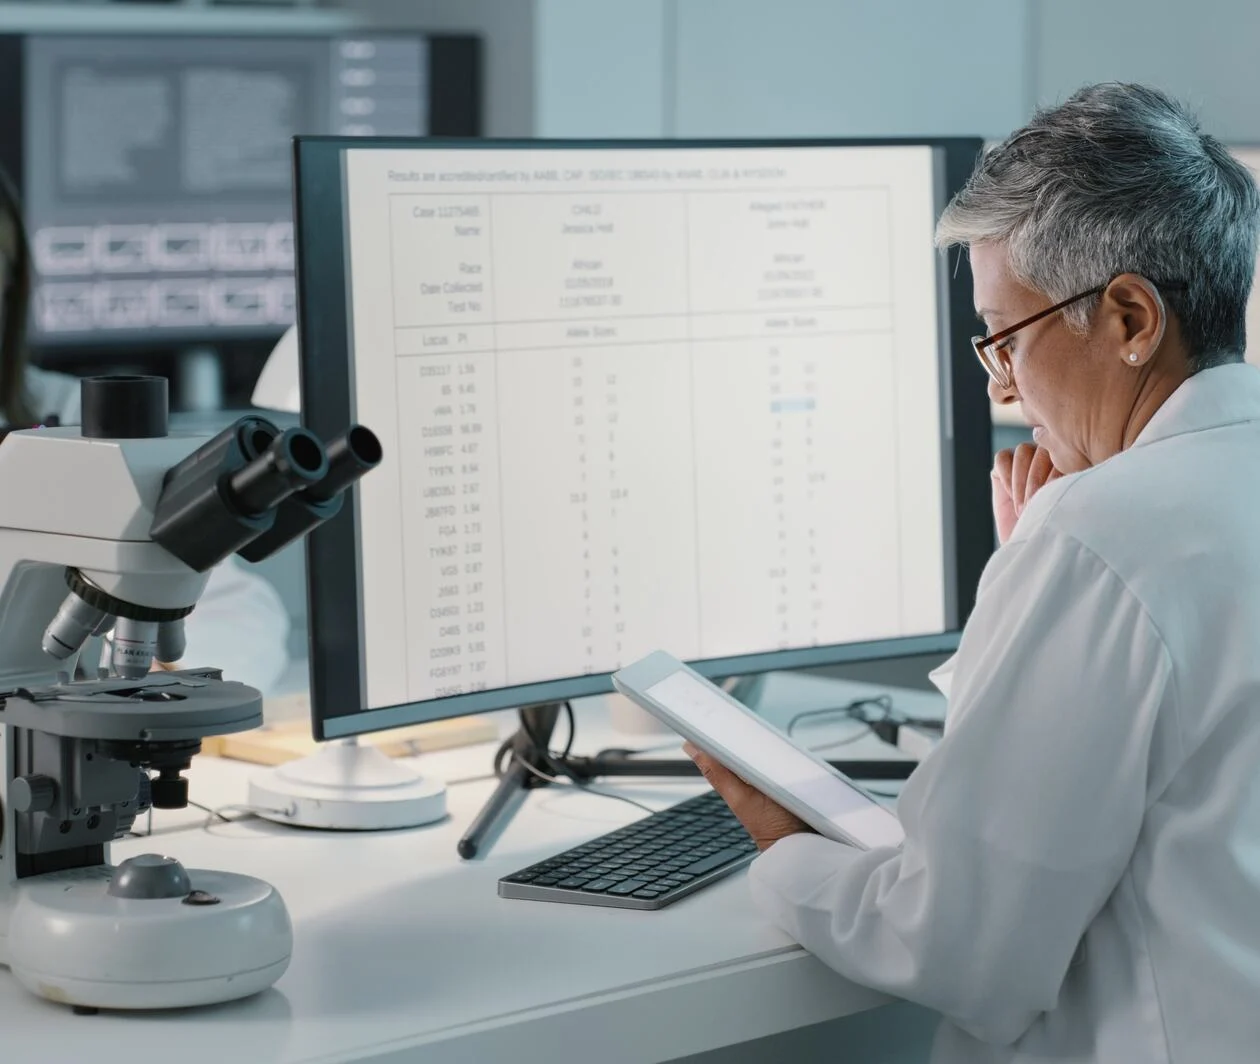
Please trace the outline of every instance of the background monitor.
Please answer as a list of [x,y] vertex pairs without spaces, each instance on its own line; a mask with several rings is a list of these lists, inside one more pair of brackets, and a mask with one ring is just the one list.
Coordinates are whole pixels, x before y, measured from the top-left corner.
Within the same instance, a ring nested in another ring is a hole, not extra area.
[[966,262],[933,249],[935,216],[974,166],[979,140],[716,143],[460,143],[300,138],[297,152],[299,289],[304,419],[320,434],[359,420],[381,436],[386,462],[359,485],[353,504],[308,539],[314,726],[320,738],[609,691],[611,671],[661,647],[715,676],[953,649],[991,545],[988,406],[981,372],[967,341],[974,314]]
[[270,345],[295,318],[290,139],[300,133],[476,136],[480,132],[479,49],[475,38],[365,33],[342,36],[67,35],[61,34],[0,35],[0,162],[22,189],[35,273],[30,340],[37,349],[108,354],[154,346],[260,338]]

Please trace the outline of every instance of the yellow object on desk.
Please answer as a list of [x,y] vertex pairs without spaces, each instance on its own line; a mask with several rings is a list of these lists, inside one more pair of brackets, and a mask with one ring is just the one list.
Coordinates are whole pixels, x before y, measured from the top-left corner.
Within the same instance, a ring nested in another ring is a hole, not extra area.
[[[304,693],[264,702],[264,712],[267,716],[300,717],[296,719],[285,719],[251,731],[207,738],[202,741],[202,754],[258,764],[274,766],[311,755],[320,747],[311,734],[308,697]],[[412,756],[439,750],[494,741],[500,738],[495,720],[473,716],[436,721],[364,735],[359,741],[375,745],[390,757]]]

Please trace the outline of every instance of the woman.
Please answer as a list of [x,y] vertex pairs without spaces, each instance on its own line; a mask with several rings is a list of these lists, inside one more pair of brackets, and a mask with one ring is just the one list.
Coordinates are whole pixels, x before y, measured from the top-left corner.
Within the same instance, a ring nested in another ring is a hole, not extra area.
[[1036,443],[999,456],[992,476],[1000,546],[986,570],[957,654],[937,678],[951,699],[945,737],[907,783],[897,807],[907,835],[902,850],[860,852],[823,839],[706,757],[692,753],[764,850],[750,871],[755,898],[791,935],[843,975],[942,1012],[934,1059],[952,1061],[1182,1062],[1196,1064],[1254,1061],[1260,1044],[1260,489],[1260,371],[1243,363],[1245,307],[1255,266],[1260,197],[1248,172],[1174,103],[1150,88],[1108,84],[1083,90],[987,155],[939,222],[938,243],[970,249],[977,307],[989,335],[976,341],[995,402],[1022,402]]
[[[225,676],[254,686],[265,692],[275,687],[287,668],[288,614],[274,589],[264,578],[247,572],[235,556],[212,570],[204,595],[186,622],[187,650],[183,664],[191,666],[212,665],[224,669]],[[30,260],[16,195],[5,175],[0,170],[0,426],[29,425],[54,415],[64,424],[77,424],[80,416],[78,380],[27,365],[25,335],[30,289]]]

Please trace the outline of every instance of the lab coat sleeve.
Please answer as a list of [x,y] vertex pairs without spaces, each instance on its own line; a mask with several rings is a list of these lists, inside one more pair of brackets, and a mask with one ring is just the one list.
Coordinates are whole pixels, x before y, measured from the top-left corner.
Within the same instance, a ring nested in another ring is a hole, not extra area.
[[929,679],[945,698],[950,698],[954,672],[958,656],[953,655],[929,674]]
[[1052,1009],[1081,938],[1125,871],[1147,808],[1148,759],[1158,719],[1176,720],[1171,658],[1144,609],[1115,574],[1076,540],[1044,529],[1022,543],[1005,547],[992,559],[954,664],[949,730],[907,784],[897,808],[907,836],[901,849],[863,852],[810,834],[782,839],[752,864],[753,895],[771,918],[832,968],[855,981],[938,1010],[976,1038],[1001,1045],[1015,1041],[1041,1013]]
[[211,571],[205,591],[185,625],[187,648],[181,664],[188,667],[214,666],[223,669],[225,679],[236,680],[257,688],[265,694],[274,689],[288,665],[287,643],[290,626],[289,616],[278,594],[269,582],[259,574],[249,571],[233,555]]

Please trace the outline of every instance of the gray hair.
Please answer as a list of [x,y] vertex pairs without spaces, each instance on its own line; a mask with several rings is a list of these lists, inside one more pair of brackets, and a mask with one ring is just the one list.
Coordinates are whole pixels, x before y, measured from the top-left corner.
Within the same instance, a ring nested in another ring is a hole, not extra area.
[[[1157,89],[1113,82],[1084,88],[1058,107],[1039,111],[1031,122],[984,156],[938,221],[937,246],[1004,243],[1012,272],[1021,282],[1055,302],[1102,285],[1120,273],[1135,272],[1155,283],[1179,323],[1194,371],[1242,358],[1245,347],[1245,312],[1256,264],[1260,195],[1249,171],[1216,139],[1201,132],[1196,117]],[[1083,331],[1096,298],[1070,308],[1064,314],[1073,327]]]

